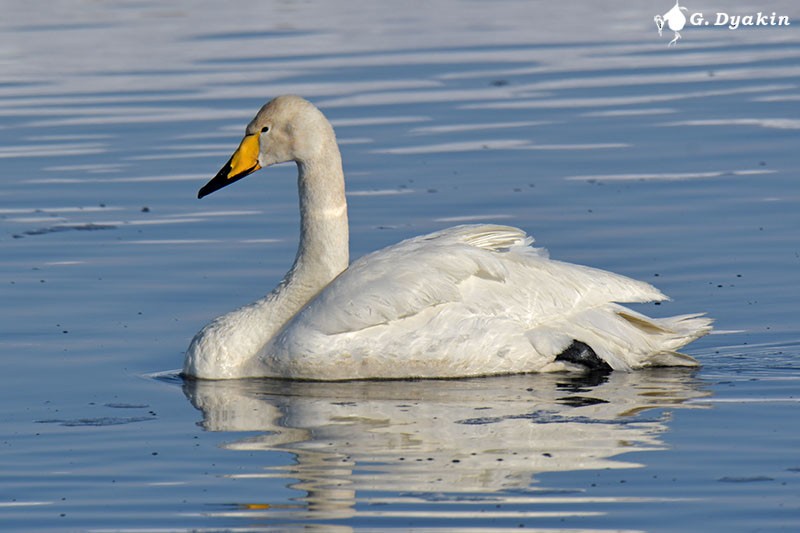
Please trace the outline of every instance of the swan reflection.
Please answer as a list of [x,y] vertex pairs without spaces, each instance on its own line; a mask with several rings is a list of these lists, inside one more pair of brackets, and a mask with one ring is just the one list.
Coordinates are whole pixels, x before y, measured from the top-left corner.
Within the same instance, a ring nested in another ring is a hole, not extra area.
[[[259,511],[274,517],[340,518],[369,515],[369,510],[355,509],[356,502],[375,501],[374,492],[394,493],[393,503],[408,497],[420,502],[458,498],[470,492],[495,501],[521,503],[521,499],[554,494],[536,487],[535,475],[544,472],[633,468],[641,465],[617,456],[629,452],[664,449],[659,436],[666,431],[672,409],[699,406],[686,400],[706,395],[689,369],[663,369],[581,376],[562,374],[527,375],[448,381],[369,381],[328,383],[264,380],[186,381],[183,390],[194,406],[203,412],[202,426],[209,431],[264,432],[226,444],[230,450],[291,452],[296,462],[235,476],[292,479],[291,488],[305,492],[297,509],[270,509]],[[587,497],[573,494],[565,500],[587,501]],[[247,513],[257,512],[259,506],[245,506]]]

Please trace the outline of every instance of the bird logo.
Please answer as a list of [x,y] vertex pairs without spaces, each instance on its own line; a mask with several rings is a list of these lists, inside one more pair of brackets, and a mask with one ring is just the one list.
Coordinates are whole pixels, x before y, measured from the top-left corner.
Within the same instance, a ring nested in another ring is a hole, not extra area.
[[680,30],[682,30],[687,22],[687,18],[682,11],[688,11],[688,8],[679,5],[679,0],[677,0],[674,6],[662,16],[657,14],[654,18],[660,37],[665,23],[667,24],[669,29],[674,31],[674,37],[668,44],[668,46],[675,45],[680,38],[681,40]]

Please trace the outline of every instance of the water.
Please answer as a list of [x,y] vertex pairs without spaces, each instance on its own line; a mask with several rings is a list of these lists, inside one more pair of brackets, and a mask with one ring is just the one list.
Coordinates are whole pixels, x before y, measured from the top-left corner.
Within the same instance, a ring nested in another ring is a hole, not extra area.
[[[475,530],[796,531],[800,526],[797,408],[800,383],[798,158],[800,43],[796,27],[729,30],[687,27],[676,48],[657,35],[652,16],[670,9],[669,2],[556,4],[453,0],[403,8],[382,4],[295,2],[48,3],[47,9],[3,1],[0,28],[0,349],[4,366],[0,410],[0,522],[5,530],[121,531],[208,530],[308,531]],[[191,337],[206,321],[271,289],[292,261],[298,231],[293,167],[265,170],[200,202],[195,191],[225,162],[254,111],[273,95],[300,93],[321,106],[337,128],[347,172],[353,257],[410,236],[466,221],[496,221],[526,228],[557,258],[613,270],[655,283],[675,300],[641,309],[659,316],[707,310],[719,331],[687,348],[704,366],[698,371],[663,370],[585,379],[569,376],[523,376],[439,382],[301,384],[267,381],[184,384],[173,374]],[[750,4],[711,2],[689,11],[750,13]],[[777,0],[762,8],[800,20],[795,3]]]

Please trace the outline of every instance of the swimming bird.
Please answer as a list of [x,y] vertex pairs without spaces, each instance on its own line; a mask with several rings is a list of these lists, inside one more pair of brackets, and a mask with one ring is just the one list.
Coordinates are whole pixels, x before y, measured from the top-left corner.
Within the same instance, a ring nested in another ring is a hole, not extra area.
[[515,227],[485,224],[457,226],[410,239],[369,254],[349,264],[349,233],[345,186],[340,153],[332,125],[318,108],[298,95],[276,97],[259,110],[230,160],[198,193],[199,199],[267,166],[284,162],[297,162],[300,205],[300,242],[293,265],[277,287],[263,298],[215,319],[194,336],[184,358],[183,376],[206,379],[265,377],[313,380],[448,378],[577,369],[630,370],[652,366],[696,366],[696,360],[676,350],[710,331],[711,320],[697,314],[652,319],[619,303],[660,301],[668,298],[650,284],[598,269],[551,260],[544,249],[533,247],[533,238]]

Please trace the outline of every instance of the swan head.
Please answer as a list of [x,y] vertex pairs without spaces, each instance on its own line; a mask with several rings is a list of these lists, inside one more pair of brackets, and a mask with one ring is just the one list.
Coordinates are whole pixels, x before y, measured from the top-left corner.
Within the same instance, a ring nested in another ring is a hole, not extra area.
[[308,101],[298,96],[284,95],[275,98],[263,106],[246,128],[244,137],[230,159],[220,170],[198,193],[199,199],[247,176],[260,169],[275,164],[293,161],[303,164],[314,159],[333,142],[335,147],[335,137],[332,127],[321,111]]

